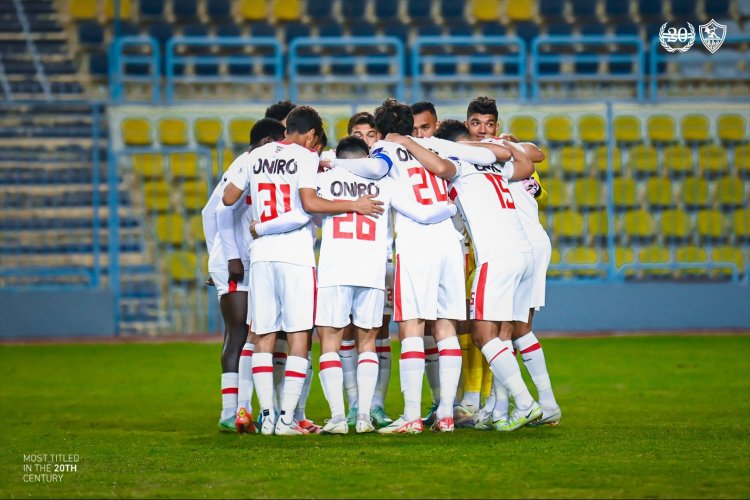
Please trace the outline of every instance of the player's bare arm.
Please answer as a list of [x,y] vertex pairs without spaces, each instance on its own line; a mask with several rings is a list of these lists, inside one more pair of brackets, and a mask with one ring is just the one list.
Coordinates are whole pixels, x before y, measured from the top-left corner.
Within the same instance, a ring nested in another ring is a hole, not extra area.
[[527,157],[534,163],[539,163],[545,160],[546,157],[544,153],[536,144],[529,142],[522,142],[514,135],[510,133],[504,133],[499,135],[499,139],[518,144],[522,146]]
[[374,199],[375,195],[365,195],[354,201],[336,201],[326,200],[317,196],[316,190],[311,188],[301,188],[299,191],[303,208],[306,212],[320,214],[333,215],[351,212],[355,212],[361,215],[367,215],[376,217],[380,215],[384,212],[383,205],[381,201]]
[[232,183],[228,182],[224,190],[222,200],[225,206],[231,206],[235,204],[242,196],[243,190],[239,188]]
[[516,143],[505,141],[504,144],[508,146],[513,152],[513,160],[514,172],[512,178],[509,180],[518,180],[525,179],[533,175],[535,171],[535,167],[531,161],[526,155],[522,146]]
[[479,147],[487,149],[493,152],[498,162],[503,162],[507,161],[511,159],[513,155],[511,150],[507,147],[499,144],[489,142],[469,141],[458,141],[462,144],[469,145],[475,147]]
[[451,161],[441,158],[431,151],[418,144],[409,137],[393,133],[389,133],[384,140],[399,144],[406,148],[420,163],[424,168],[438,177],[447,178],[453,178],[456,174],[456,166]]

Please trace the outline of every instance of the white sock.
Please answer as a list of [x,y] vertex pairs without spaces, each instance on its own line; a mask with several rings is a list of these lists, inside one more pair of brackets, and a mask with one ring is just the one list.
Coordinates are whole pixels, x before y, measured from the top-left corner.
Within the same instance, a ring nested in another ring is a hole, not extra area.
[[475,408],[479,408],[480,406],[481,392],[465,392],[461,403],[463,406],[467,406],[471,405]]
[[529,408],[534,402],[522,378],[519,366],[513,354],[513,350],[502,343],[499,338],[494,338],[485,344],[481,350],[488,362],[493,375],[498,378],[512,395],[515,401],[516,407],[522,410]]
[[493,421],[502,420],[508,420],[509,418],[508,412],[509,408],[509,394],[507,390],[499,379],[493,375],[493,390],[495,401],[494,408],[492,412],[493,417]]
[[461,350],[457,337],[453,336],[445,339],[437,343],[437,347],[439,351],[440,402],[437,412],[438,419],[453,416],[453,405],[455,398],[461,373],[461,367],[462,363]]
[[308,358],[308,366],[302,390],[295,412],[294,418],[299,422],[306,419],[305,411],[306,403],[310,390],[313,377],[312,360],[312,351],[308,351],[307,360]]
[[235,415],[237,410],[238,396],[238,372],[226,372],[221,375],[222,408],[221,419],[223,420]]
[[543,350],[538,340],[532,331],[528,333],[514,342],[515,348],[521,352],[521,356],[525,366],[529,373],[537,389],[540,404],[545,408],[554,408],[558,406],[554,396]]
[[432,400],[433,404],[439,403],[440,397],[440,382],[439,359],[439,351],[434,337],[430,336],[424,336],[425,360],[425,371],[430,389],[432,394]]
[[357,379],[356,375],[357,369],[357,360],[358,358],[354,340],[343,340],[339,352],[339,356],[342,364],[344,389],[345,389],[349,408],[356,407],[358,403],[357,398]]
[[343,397],[343,376],[342,365],[338,353],[334,352],[321,354],[319,362],[319,376],[325,397],[329,404],[332,417],[343,416],[345,412]]
[[370,414],[372,402],[379,370],[378,355],[374,352],[367,351],[360,353],[358,357],[357,376],[358,400],[358,413],[369,415]]
[[[292,417],[299,400],[307,373],[308,361],[307,357],[292,356],[288,356],[286,363],[285,376],[283,395],[281,403],[281,415]],[[288,422],[288,418],[283,421]]]
[[254,347],[252,343],[246,342],[240,355],[239,366],[238,399],[238,409],[243,406],[248,413],[252,414],[252,399],[253,389],[252,366],[252,357]]
[[387,392],[390,379],[391,367],[391,352],[390,339],[378,339],[376,342],[376,350],[379,360],[379,370],[377,383],[373,399],[372,406],[379,406],[384,409],[384,403]]
[[404,397],[405,404],[404,411],[404,417],[407,421],[411,421],[421,418],[421,404],[422,380],[424,376],[425,364],[424,344],[422,337],[410,337],[404,339],[401,343],[401,356],[399,361],[401,386]]
[[259,404],[261,410],[265,410],[274,411],[273,401],[274,397],[273,370],[273,357],[272,353],[261,353],[255,352],[252,358],[252,368],[254,385]]
[[275,343],[273,355],[273,372],[274,394],[274,409],[277,415],[280,410],[283,391],[283,386],[285,379],[285,368],[288,352],[288,344],[287,340],[281,339],[277,339]]

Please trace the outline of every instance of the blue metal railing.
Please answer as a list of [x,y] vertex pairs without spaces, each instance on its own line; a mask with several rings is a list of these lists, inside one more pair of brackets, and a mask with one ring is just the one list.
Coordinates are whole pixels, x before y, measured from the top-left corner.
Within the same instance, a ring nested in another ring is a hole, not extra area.
[[[523,40],[517,37],[495,36],[480,37],[468,36],[453,37],[439,36],[416,37],[411,49],[412,101],[422,101],[423,85],[431,83],[451,82],[462,83],[489,82],[489,83],[516,82],[519,88],[519,97],[522,102],[526,99],[526,46]],[[424,65],[430,64],[456,65],[461,64],[504,65],[508,67],[515,67],[516,71],[500,74],[491,73],[483,75],[453,72],[449,74],[425,74],[422,70]],[[476,47],[482,45],[488,52],[490,48],[503,50],[503,53],[478,52],[471,54],[458,54],[449,52],[460,47]],[[439,47],[441,54],[427,54],[423,51]]]
[[[161,56],[158,42],[150,36],[127,36],[116,39],[110,46],[109,53],[109,73],[110,99],[114,102],[122,102],[126,100],[125,89],[125,83],[151,83],[151,102],[156,103],[160,102],[161,66]],[[128,72],[130,65],[145,65],[147,69],[145,73],[139,72]],[[147,49],[148,53],[136,54],[125,53],[125,48],[132,48]]]
[[[394,96],[401,101],[405,98],[404,69],[404,46],[398,38],[387,37],[349,37],[339,38],[317,37],[302,37],[292,40],[289,49],[288,71],[290,100],[296,101],[299,94],[299,86],[306,84],[357,84],[362,86],[376,84],[389,84],[394,86]],[[306,75],[303,69],[325,64],[356,65],[360,64],[369,65],[388,66],[388,71],[384,73],[357,75],[353,70],[350,74]],[[347,50],[359,48],[376,48],[379,53],[347,54]],[[323,52],[332,49],[338,49],[331,53],[318,54],[313,49],[318,47]],[[383,53],[390,49],[391,53]]]

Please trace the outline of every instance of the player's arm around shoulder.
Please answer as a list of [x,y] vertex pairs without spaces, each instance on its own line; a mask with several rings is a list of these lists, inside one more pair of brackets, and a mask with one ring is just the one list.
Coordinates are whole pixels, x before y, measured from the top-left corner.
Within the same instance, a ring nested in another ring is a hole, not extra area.
[[407,136],[403,136],[399,134],[391,133],[386,136],[386,141],[393,142],[399,144],[415,157],[424,168],[436,176],[447,179],[451,179],[455,177],[457,173],[457,169],[456,164],[449,160],[444,159],[428,149],[422,146]]

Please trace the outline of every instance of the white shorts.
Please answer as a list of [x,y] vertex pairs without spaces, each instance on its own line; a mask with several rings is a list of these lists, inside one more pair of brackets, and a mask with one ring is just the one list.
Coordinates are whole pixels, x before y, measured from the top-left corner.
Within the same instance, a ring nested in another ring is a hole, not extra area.
[[219,298],[226,294],[234,292],[248,292],[249,270],[245,268],[243,279],[241,283],[232,282],[231,287],[228,281],[228,272],[226,269],[222,271],[210,271],[209,273],[214,283]]
[[322,287],[318,289],[318,303],[315,321],[316,326],[327,326],[337,328],[342,328],[352,323],[356,326],[365,329],[379,328],[382,324],[384,297],[384,290],[375,288],[341,285],[337,286]]
[[533,257],[531,253],[511,253],[506,256],[483,263],[477,270],[473,284],[470,305],[470,319],[490,321],[517,321],[528,322],[533,282]]
[[551,244],[549,238],[545,240],[539,240],[531,242],[533,253],[533,281],[531,297],[531,307],[538,311],[545,305],[546,291],[546,276],[551,257]]
[[439,318],[443,319],[466,320],[466,296],[464,284],[464,259],[461,243],[457,238],[441,248],[434,248],[427,252],[402,249],[397,255],[394,282],[394,321],[398,322],[413,319],[435,320]]
[[258,300],[253,300],[248,311],[248,323],[256,334],[261,335],[280,331],[295,332],[310,330],[313,326],[316,297],[316,268],[281,262],[257,262],[250,265],[250,292],[252,297],[258,297]]
[[383,311],[383,316],[393,316],[394,282],[394,274],[395,268],[393,262],[389,260],[386,264],[385,291],[385,299]]

